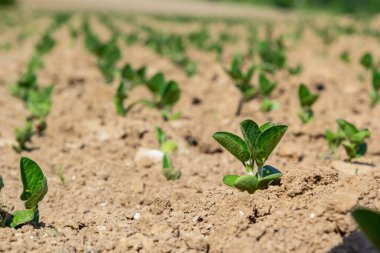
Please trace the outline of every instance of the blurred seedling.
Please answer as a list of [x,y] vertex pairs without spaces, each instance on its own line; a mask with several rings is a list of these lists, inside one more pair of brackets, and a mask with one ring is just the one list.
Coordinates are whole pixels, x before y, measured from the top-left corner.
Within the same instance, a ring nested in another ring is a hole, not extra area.
[[42,58],[40,54],[35,54],[29,59],[26,71],[22,74],[20,79],[18,80],[16,84],[11,86],[11,91],[12,95],[21,99],[25,102],[28,100],[29,92],[32,90],[37,89],[37,71],[43,67],[43,63]]
[[145,43],[148,47],[152,48],[157,54],[164,56],[168,56],[172,62],[181,67],[185,71],[188,76],[192,76],[198,72],[197,67],[197,63],[188,57],[186,51],[186,45],[182,36],[175,34],[165,34],[161,32],[152,29],[151,27],[143,26],[142,30],[146,32],[147,36]]
[[325,135],[326,140],[328,143],[328,145],[330,153],[329,155],[335,156],[338,148],[342,143],[345,139],[345,135],[342,129],[338,127],[337,131],[335,133],[330,130],[326,130]]
[[351,57],[349,53],[350,52],[346,50],[344,51],[340,54],[340,60],[345,63],[350,63],[351,61]]
[[267,112],[275,110],[279,108],[279,103],[275,102],[270,99],[270,95],[273,91],[277,85],[276,82],[270,81],[262,72],[259,76],[259,83],[260,91],[263,97],[263,100],[261,105],[261,109],[263,112]]
[[372,89],[370,95],[371,101],[371,105],[372,107],[376,105],[380,100],[380,72],[378,71],[378,67],[373,58],[372,54],[370,53],[366,53],[360,58],[360,63],[366,70],[371,71],[372,77]]
[[163,153],[163,162],[162,166],[163,168],[162,170],[164,175],[167,179],[168,180],[175,180],[179,179],[181,175],[181,171],[177,170],[174,169],[172,162],[170,158],[170,154],[174,152],[178,149],[178,147],[177,143],[170,139],[167,139],[166,135],[160,127],[156,127],[156,133],[159,145],[160,145],[160,149]]
[[287,61],[286,55],[286,51],[282,37],[280,37],[274,40],[270,39],[264,40],[259,42],[258,47],[258,53],[262,62],[260,65],[261,69],[268,72],[273,73],[277,70],[281,70],[281,69],[285,68]]
[[181,91],[178,85],[175,81],[169,80],[171,81],[165,81],[164,75],[160,72],[155,75],[149,80],[144,84],[152,94],[152,100],[143,99],[136,101],[128,106],[125,110],[125,114],[129,112],[136,104],[141,103],[151,108],[159,109],[165,120],[174,120],[180,118],[181,116],[180,112],[172,113],[172,108],[178,101],[180,99]]
[[380,212],[361,207],[355,209],[352,213],[352,215],[354,219],[363,233],[375,247],[376,249],[380,251]]
[[367,145],[365,140],[371,137],[369,130],[367,129],[358,130],[354,125],[342,119],[337,119],[338,129],[336,134],[329,130],[326,131],[326,139],[328,143],[331,153],[335,153],[337,149],[342,144],[344,148],[348,157],[348,161],[351,162],[354,158],[358,158],[364,156],[367,150]]
[[226,71],[235,83],[236,88],[240,91],[241,95],[237,109],[235,115],[238,116],[241,114],[242,108],[244,103],[246,103],[252,99],[253,99],[257,92],[256,88],[252,85],[251,80],[255,70],[254,66],[252,66],[244,73],[242,69],[242,58],[238,56],[235,56],[232,61],[230,69]]
[[371,100],[371,105],[372,107],[376,105],[380,100],[380,72],[376,69],[372,69],[372,89],[370,94]]
[[[37,163],[30,159],[26,157],[22,157],[20,161],[20,167],[21,179],[23,186],[23,191],[20,197],[21,201],[25,201],[24,205],[25,209],[16,211],[11,213],[12,209],[0,201],[0,227],[10,227],[15,228],[28,223],[36,226],[39,224],[39,220],[40,216],[38,207],[40,200],[41,202],[48,191],[48,187],[46,178]],[[0,175],[0,192],[4,185],[3,180]]]
[[13,148],[16,152],[20,153],[22,151],[27,150],[31,150],[25,145],[30,142],[31,142],[31,139],[35,133],[33,129],[33,124],[31,120],[27,120],[24,128],[23,129],[15,128],[15,131],[16,141],[18,144],[17,146],[13,146]]
[[134,31],[130,33],[125,36],[125,41],[128,46],[136,44],[139,40],[139,34],[135,31]]
[[133,88],[146,82],[146,68],[145,66],[135,70],[133,68],[130,64],[126,64],[122,70],[121,73],[121,80],[114,97],[114,102],[116,109],[117,113],[122,116],[125,116],[127,112],[128,112],[124,106],[124,101],[128,98],[128,94]]
[[90,25],[88,20],[84,20],[82,25],[82,29],[84,34],[86,48],[97,57],[97,64],[103,75],[107,85],[112,83],[117,72],[116,65],[117,61],[121,58],[121,51],[117,42],[118,38],[117,34],[112,36],[109,41],[103,43],[93,32]]
[[298,112],[298,116],[301,120],[303,124],[308,123],[313,119],[313,115],[312,106],[317,100],[320,96],[317,94],[312,94],[307,87],[303,84],[299,85],[298,95],[301,107],[301,111]]
[[27,107],[31,115],[31,120],[37,120],[37,124],[36,129],[38,134],[42,134],[46,129],[47,125],[46,122],[46,118],[50,112],[52,104],[52,92],[54,87],[55,86],[51,85],[46,87],[30,90],[27,102]]
[[367,70],[371,70],[374,66],[374,62],[373,57],[371,53],[367,53],[363,54],[363,55],[360,60],[360,64]]
[[299,64],[294,67],[289,67],[288,69],[288,73],[291,75],[299,75],[301,72],[302,74],[303,68],[301,64]]
[[117,37],[112,37],[109,41],[104,44],[103,45],[99,55],[98,54],[98,59],[97,64],[101,71],[104,77],[107,84],[111,84],[113,81],[117,71],[116,65],[117,61],[121,58],[121,51],[117,43]]
[[39,41],[36,46],[36,52],[39,54],[43,55],[48,53],[55,47],[56,43],[56,42],[51,36],[50,32],[48,32],[43,35],[43,36]]
[[276,125],[272,122],[268,122],[259,127],[256,122],[249,120],[245,120],[240,123],[240,128],[243,134],[244,140],[238,136],[228,132],[217,132],[213,134],[213,138],[242,163],[245,168],[247,174],[242,176],[238,175],[227,175],[223,177],[224,184],[241,191],[246,191],[251,194],[258,190],[266,189],[272,181],[280,179],[283,174],[277,169],[269,165],[264,165],[267,160],[287,130],[287,125]]
[[78,29],[77,29],[71,24],[69,24],[68,27],[69,32],[70,36],[70,47],[73,47],[74,43],[77,39],[79,34]]

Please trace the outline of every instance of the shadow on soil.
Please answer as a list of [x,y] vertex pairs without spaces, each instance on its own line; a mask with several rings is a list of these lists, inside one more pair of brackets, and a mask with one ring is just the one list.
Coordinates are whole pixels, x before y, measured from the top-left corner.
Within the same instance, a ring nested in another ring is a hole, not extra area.
[[336,246],[326,253],[379,253],[371,244],[365,237],[362,233],[355,231],[349,235],[344,238],[342,243]]

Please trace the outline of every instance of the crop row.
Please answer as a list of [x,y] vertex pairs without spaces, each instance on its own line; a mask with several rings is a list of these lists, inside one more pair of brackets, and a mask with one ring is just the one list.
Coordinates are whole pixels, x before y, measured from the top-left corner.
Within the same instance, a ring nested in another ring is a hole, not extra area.
[[[139,104],[158,110],[166,121],[181,119],[181,112],[173,112],[176,104],[182,96],[180,86],[175,80],[167,80],[164,73],[159,72],[149,77],[147,73],[147,66],[135,68],[128,62],[120,69],[118,63],[122,56],[122,51],[119,45],[120,37],[124,36],[127,45],[140,42],[160,55],[170,58],[172,62],[184,69],[189,77],[197,73],[197,64],[187,56],[187,45],[192,45],[200,50],[216,52],[216,60],[221,63],[224,43],[233,43],[240,39],[222,32],[217,40],[213,41],[206,27],[185,36],[164,33],[147,26],[133,22],[136,32],[124,35],[109,16],[99,15],[99,21],[109,29],[111,36],[107,41],[101,41],[92,28],[88,17],[83,18],[81,29],[68,25],[72,40],[76,40],[81,33],[86,49],[96,57],[96,65],[103,75],[106,84],[110,85],[118,80],[119,85],[113,98],[117,114],[126,117],[129,111]],[[275,74],[281,72],[296,76],[302,72],[302,65],[289,66],[287,56],[286,35],[274,36],[273,28],[268,24],[265,37],[260,39],[256,32],[251,32],[248,38],[249,47],[246,54],[238,53],[230,61],[230,67],[224,67],[225,72],[240,93],[240,99],[236,111],[236,117],[241,114],[244,104],[256,99],[261,101],[261,110],[264,114],[274,110],[280,110],[280,104],[272,99],[271,93],[278,87]],[[224,175],[223,182],[229,187],[252,194],[258,190],[264,190],[283,176],[283,172],[265,163],[288,129],[289,126],[268,122],[260,126],[254,120],[245,120],[239,123],[243,138],[228,132],[217,132],[212,136],[215,140],[241,162],[245,170],[245,175]],[[39,40],[25,70],[15,84],[11,86],[11,93],[23,101],[30,114],[23,129],[16,128],[15,132],[18,145],[13,147],[17,152],[28,151],[27,143],[36,135],[42,135],[46,129],[46,120],[52,105],[52,94],[54,85],[42,86],[38,83],[38,72],[43,66],[43,57],[52,51],[57,43],[53,37],[55,31],[67,23],[70,15],[57,15]],[[1,226],[17,227],[26,223],[37,225],[39,221],[38,205],[47,193],[47,181],[38,165],[27,157],[22,157],[20,163],[22,181],[24,190],[20,198],[25,202],[25,209],[11,213],[2,202],[0,208]],[[332,156],[336,153],[337,149],[342,146],[346,152],[348,163],[365,155],[367,151],[366,141],[371,135],[369,129],[360,129],[344,119],[337,119],[337,131],[326,130],[325,138]],[[157,126],[156,130],[158,143],[162,152],[162,172],[168,180],[178,180],[181,176],[180,170],[175,170],[170,157],[179,148],[175,141],[168,138],[162,128]],[[300,84],[298,90],[300,108],[298,116],[303,124],[311,124],[314,117],[313,106],[317,100],[324,99],[318,94],[312,93],[305,84]],[[380,242],[378,230],[373,227],[380,222],[380,213],[360,208],[353,212],[353,217],[378,247]],[[369,96],[371,106],[375,106],[380,100],[380,78],[379,65],[372,54],[367,53],[362,56],[360,63],[371,75],[372,90]],[[356,33],[355,29],[347,29],[340,30],[336,27],[334,32],[314,27],[314,31],[319,35],[326,46],[332,43],[337,33]],[[130,102],[130,94],[137,86],[144,86],[150,93],[150,97]],[[350,62],[349,52],[343,52],[340,57],[343,62]],[[302,28],[294,33],[297,39],[301,38]],[[361,33],[379,37],[364,29]],[[0,175],[0,190],[5,185]],[[254,83],[255,73],[258,86]]]

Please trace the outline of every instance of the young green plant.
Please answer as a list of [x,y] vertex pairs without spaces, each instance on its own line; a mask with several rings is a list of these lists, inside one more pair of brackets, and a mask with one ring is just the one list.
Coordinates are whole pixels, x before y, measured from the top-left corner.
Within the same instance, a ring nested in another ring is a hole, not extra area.
[[330,149],[334,152],[340,146],[338,145],[343,145],[344,148],[348,157],[348,161],[351,162],[354,158],[358,158],[364,156],[367,150],[367,145],[365,140],[371,137],[370,133],[368,129],[364,129],[360,130],[352,124],[342,119],[336,119],[337,123],[339,127],[337,133],[333,134],[329,129],[326,133],[326,138],[328,142]]
[[313,115],[312,106],[317,100],[319,98],[319,94],[312,94],[307,87],[303,84],[302,83],[299,87],[298,94],[301,107],[301,111],[299,111],[298,116],[304,124],[309,122],[313,119]]
[[279,103],[275,102],[270,99],[270,95],[273,91],[277,85],[276,82],[271,81],[266,77],[264,73],[259,74],[259,83],[260,91],[263,97],[263,100],[261,105],[261,109],[263,112],[267,112],[275,110],[279,107]]
[[[48,190],[47,181],[40,167],[32,160],[26,157],[22,157],[20,161],[20,168],[21,178],[23,186],[23,191],[20,197],[21,201],[25,201],[24,205],[25,209],[16,211],[10,214],[11,208],[7,207],[4,203],[0,203],[0,227],[10,227],[14,228],[20,226],[24,224],[29,223],[35,226],[39,225],[39,213],[38,204],[42,201]],[[4,184],[2,179],[0,175],[0,192],[4,185]]]
[[236,88],[240,91],[241,95],[237,109],[235,115],[238,116],[240,115],[242,110],[243,104],[253,99],[257,92],[256,88],[252,85],[251,80],[255,70],[254,66],[252,66],[244,73],[243,74],[242,67],[242,58],[238,56],[235,56],[231,64],[230,70],[226,70],[230,77],[235,83]]
[[121,116],[125,116],[127,112],[127,111],[124,105],[124,101],[128,98],[128,93],[137,86],[142,84],[146,82],[146,68],[145,66],[135,70],[133,68],[130,64],[126,64],[122,70],[121,73],[121,80],[114,97],[114,102],[116,109],[117,113]]
[[237,189],[241,191],[246,191],[251,194],[258,190],[267,188],[272,181],[280,179],[283,174],[277,169],[269,165],[265,165],[265,163],[287,130],[287,125],[276,125],[272,122],[268,122],[259,127],[256,122],[249,120],[245,120],[240,123],[240,128],[243,134],[244,140],[237,135],[227,132],[217,132],[213,134],[213,138],[236,158],[242,163],[246,170],[247,174],[242,176],[238,175],[228,175],[224,176],[223,181],[226,185]]
[[155,75],[149,80],[144,84],[152,94],[152,100],[144,99],[138,100],[131,104],[125,109],[125,114],[137,104],[141,103],[151,108],[154,108],[160,110],[165,120],[173,120],[177,119],[182,115],[178,112],[176,113],[172,113],[172,108],[178,101],[180,99],[181,91],[178,85],[175,81],[165,81],[164,75],[160,72]]
[[33,124],[31,120],[27,120],[23,129],[15,128],[15,131],[16,141],[18,144],[17,146],[13,146],[13,149],[18,153],[25,150],[29,150],[29,148],[25,145],[30,142],[31,142],[31,139],[35,133],[33,130]]
[[371,102],[370,103],[373,108],[380,100],[380,73],[371,53],[365,53],[360,60],[360,63],[366,70],[371,71],[372,79],[372,89],[370,95]]
[[160,149],[163,153],[163,165],[162,163],[163,168],[162,170],[164,175],[167,179],[168,180],[174,180],[179,179],[181,175],[181,171],[177,170],[175,170],[173,166],[170,158],[170,154],[174,152],[178,149],[178,147],[177,143],[170,139],[167,139],[166,135],[160,127],[156,127],[156,133],[159,144],[160,145]]
[[38,122],[36,126],[37,134],[41,134],[45,131],[47,126],[46,121],[47,116],[50,112],[52,104],[52,98],[51,98],[54,85],[51,85],[46,87],[35,89],[30,91],[27,102],[27,107],[31,115],[30,119],[35,120]]

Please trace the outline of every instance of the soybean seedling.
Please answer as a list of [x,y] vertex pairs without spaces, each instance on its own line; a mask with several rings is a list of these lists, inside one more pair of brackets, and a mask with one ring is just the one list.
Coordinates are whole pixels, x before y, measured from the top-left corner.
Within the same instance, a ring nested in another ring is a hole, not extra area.
[[30,90],[37,89],[37,76],[36,72],[43,67],[43,63],[42,58],[40,54],[35,54],[29,59],[26,71],[22,74],[20,79],[18,80],[16,84],[11,86],[11,91],[12,95],[21,99],[25,102],[28,100],[28,97]]
[[372,107],[376,105],[380,100],[380,73],[376,68],[372,69],[372,90],[370,94],[371,100],[371,105]]
[[370,133],[368,129],[359,130],[352,124],[342,119],[336,119],[337,123],[339,127],[337,134],[333,135],[331,131],[328,130],[328,136],[326,135],[330,147],[331,140],[335,140],[335,150],[341,143],[345,149],[346,153],[348,157],[348,161],[351,162],[355,158],[364,156],[367,150],[367,145],[365,141],[368,138],[370,138]]
[[46,127],[46,118],[48,115],[51,109],[52,104],[52,100],[51,97],[53,89],[53,85],[50,86],[31,90],[29,93],[27,104],[27,107],[31,114],[31,119],[36,119],[38,122],[36,129],[37,127],[37,133],[41,134],[45,131]]
[[[26,157],[22,157],[20,161],[20,168],[21,178],[23,186],[23,191],[19,199],[26,202],[24,203],[25,209],[23,210],[16,211],[11,214],[10,212],[10,208],[0,202],[0,227],[10,227],[14,228],[27,223],[37,226],[39,222],[39,212],[38,205],[40,201],[42,201],[48,190],[47,181],[40,167],[32,160]],[[4,185],[4,184],[2,179],[0,175],[0,192]]]
[[316,102],[319,97],[319,95],[310,93],[309,89],[303,84],[301,84],[298,91],[299,99],[301,107],[301,111],[298,114],[299,117],[304,124],[310,122],[313,118],[313,112],[311,106]]
[[160,148],[163,153],[163,165],[162,163],[163,168],[162,170],[164,175],[167,179],[168,180],[174,180],[179,179],[181,175],[181,171],[177,170],[175,170],[173,166],[170,158],[170,154],[174,152],[178,149],[178,145],[172,140],[171,139],[167,139],[166,135],[160,127],[156,127],[156,133],[158,141],[160,145]]
[[50,32],[46,32],[48,33],[45,33],[38,43],[37,42],[36,49],[37,53],[42,55],[46,54],[52,50],[55,46],[56,45],[56,41],[52,38]]
[[366,53],[361,57],[360,62],[360,63],[365,69],[370,70],[374,65],[373,57],[371,53]]
[[[238,175],[227,175],[223,177],[223,182],[227,185],[242,191],[246,191],[251,194],[257,190],[267,188],[272,181],[280,179],[283,174],[275,168],[269,165],[264,165],[267,160],[287,130],[287,125],[276,125],[272,122],[268,122],[259,127],[256,122],[249,120],[245,120],[240,123],[240,128],[243,134],[244,140],[238,136],[228,132],[217,132],[213,134],[213,138],[241,162],[246,170],[247,174],[242,176]],[[256,163],[257,168],[254,167]]]
[[240,91],[241,95],[236,113],[235,112],[236,117],[240,115],[242,110],[243,104],[251,100],[256,95],[257,91],[251,82],[251,79],[253,75],[255,70],[254,66],[252,66],[246,71],[248,72],[243,73],[242,68],[242,58],[237,56],[235,56],[231,64],[230,70],[226,70],[226,71],[235,83],[236,88]]
[[116,72],[116,65],[117,61],[121,58],[121,51],[117,43],[117,36],[114,36],[106,43],[102,45],[102,48],[99,55],[98,56],[98,60],[97,64],[101,71],[105,79],[106,83],[106,84],[110,84],[113,82]]
[[379,251],[380,251],[380,213],[377,211],[372,210],[365,208],[360,207],[360,208],[355,209],[352,213],[352,215],[354,219],[359,226],[359,227],[366,236]]
[[286,57],[285,48],[282,37],[279,37],[279,38],[273,41],[270,39],[264,40],[259,42],[258,47],[258,53],[262,62],[261,67],[265,70],[269,72],[273,73],[277,70],[283,69],[286,65],[287,60]]
[[379,72],[372,55],[371,53],[365,53],[360,60],[360,63],[366,70],[371,71],[372,77],[372,89],[370,95],[371,101],[371,105],[372,107],[376,105],[380,100],[380,72]]
[[125,109],[126,113],[134,106],[139,103],[142,103],[151,108],[154,108],[160,110],[165,120],[172,120],[176,119],[180,117],[180,113],[172,113],[172,108],[178,101],[180,99],[181,91],[178,85],[175,81],[165,81],[165,77],[164,77],[163,73],[158,73],[153,76],[150,80],[145,83],[146,86],[152,94],[153,98],[150,100],[145,99],[139,100],[131,104]]
[[334,156],[336,153],[336,151],[345,139],[345,134],[342,129],[338,127],[337,131],[338,132],[334,133],[330,130],[326,130],[325,135],[326,141],[328,142],[328,146],[330,151],[330,154]]
[[31,142],[31,139],[35,133],[33,130],[33,124],[31,120],[27,120],[24,128],[23,129],[15,128],[16,141],[18,144],[17,146],[13,146],[13,149],[17,152],[19,153],[24,150],[29,150],[29,148],[25,145],[29,142]]
[[126,64],[122,70],[121,73],[121,80],[119,86],[116,91],[116,93],[114,97],[114,102],[116,109],[117,113],[122,116],[125,116],[127,112],[126,108],[124,106],[124,101],[128,98],[128,94],[131,90],[137,86],[146,82],[146,68],[145,66],[140,68],[136,70],[133,69],[131,65],[127,64]]
[[277,102],[273,102],[270,98],[270,95],[275,88],[276,86],[276,82],[270,81],[262,72],[259,77],[259,83],[260,91],[263,97],[263,100],[261,106],[261,110],[264,112],[268,112],[276,109],[280,106],[279,105]]
[[351,62],[351,57],[349,53],[350,52],[346,50],[344,51],[339,55],[341,56],[339,56],[341,61],[348,64],[349,63]]

